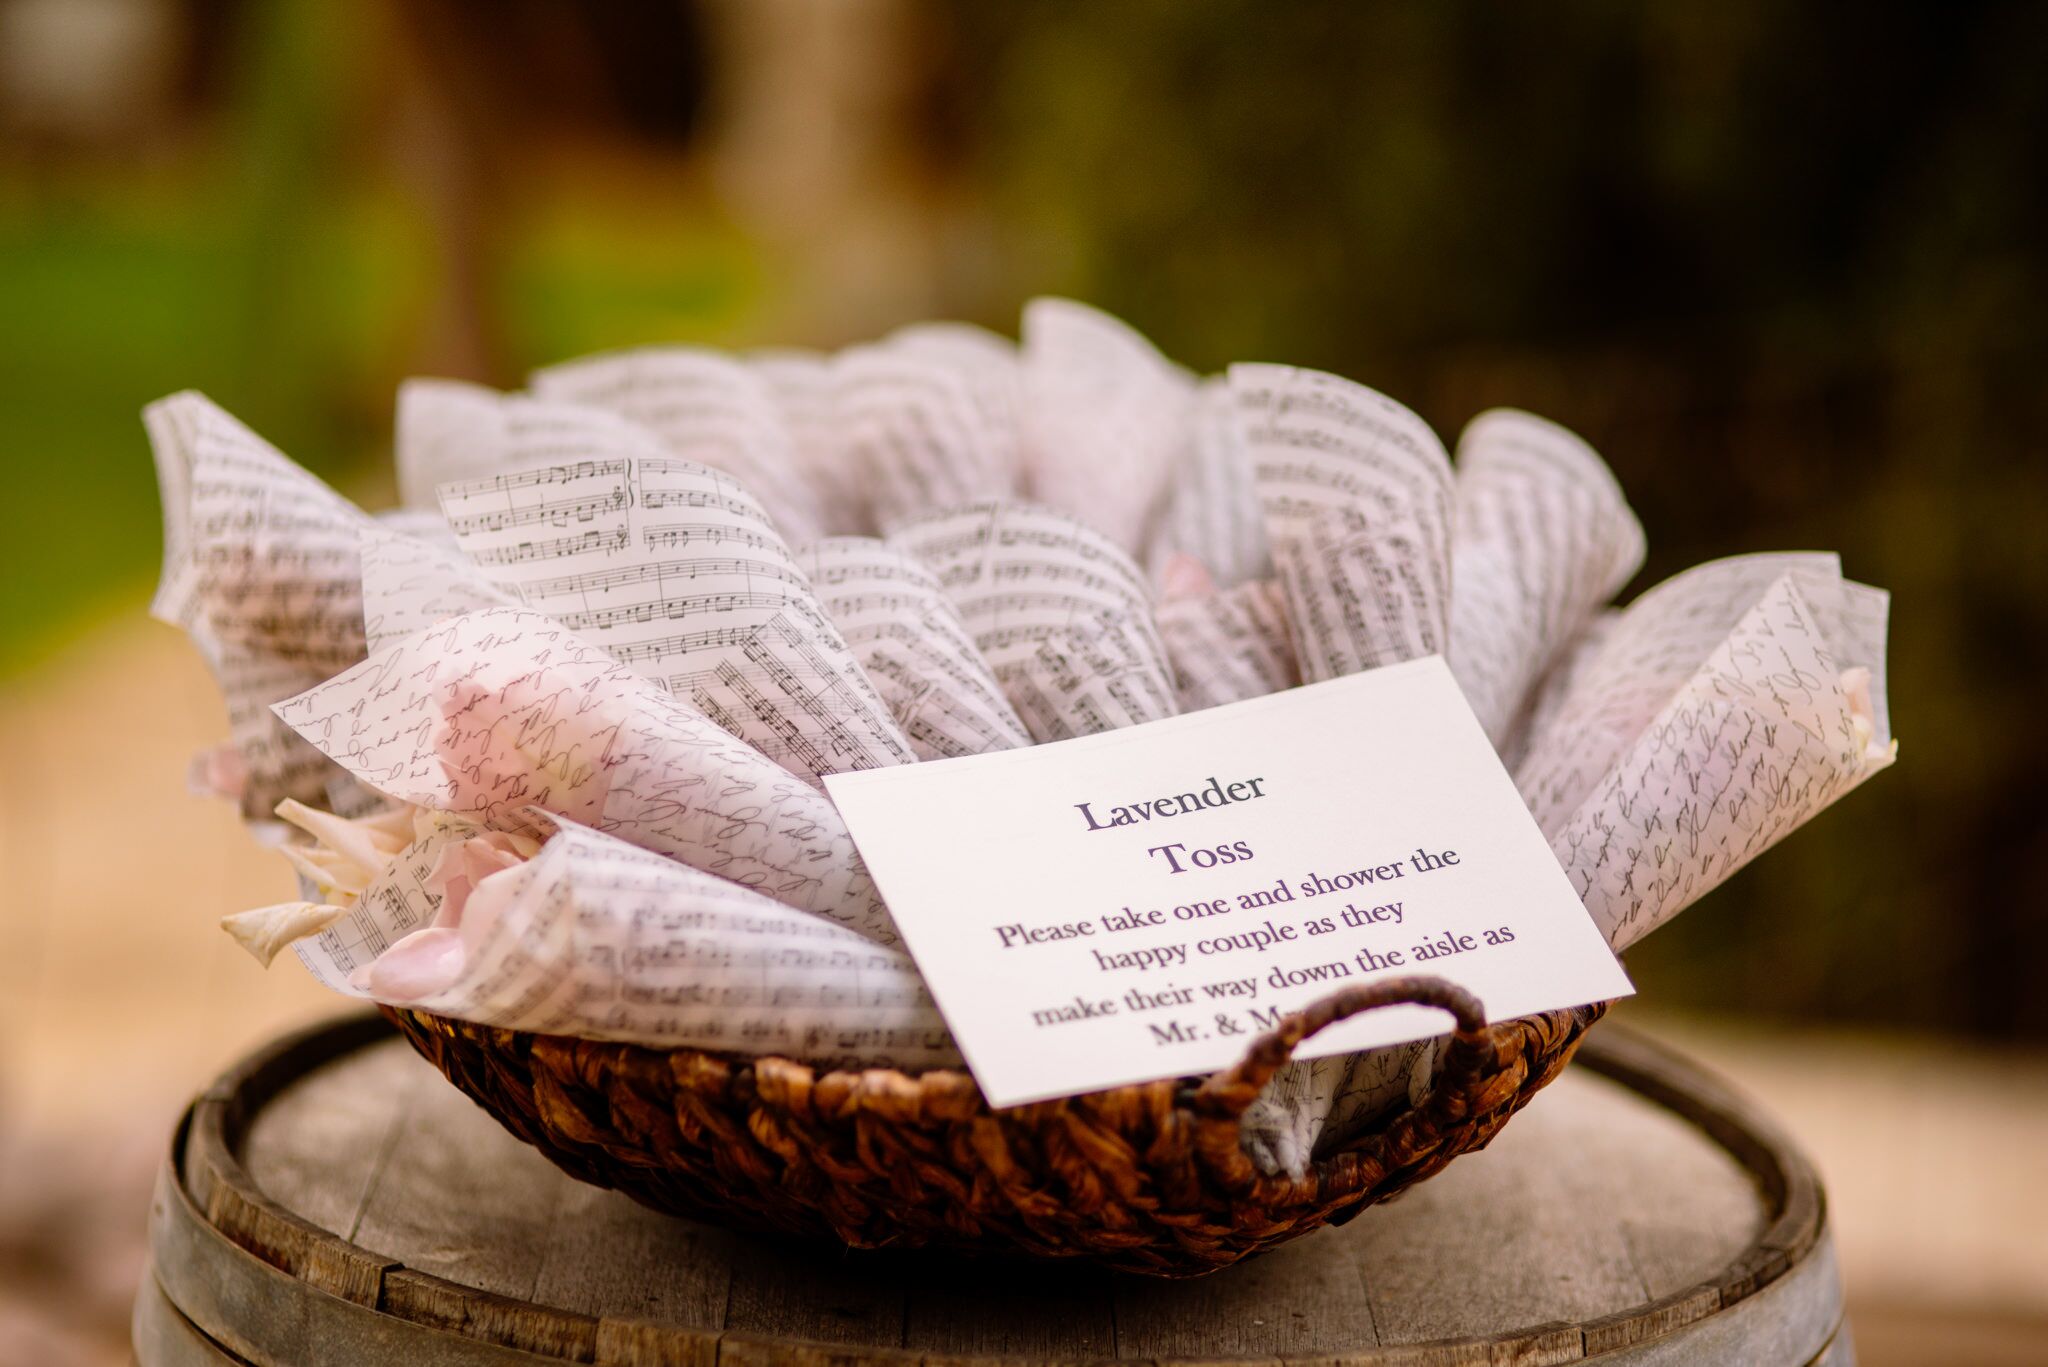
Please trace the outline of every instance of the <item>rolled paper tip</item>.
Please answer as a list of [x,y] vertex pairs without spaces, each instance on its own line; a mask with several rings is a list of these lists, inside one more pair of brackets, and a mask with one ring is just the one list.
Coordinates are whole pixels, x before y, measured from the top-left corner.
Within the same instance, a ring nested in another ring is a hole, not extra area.
[[1166,556],[1160,568],[1159,577],[1159,594],[1162,602],[1180,599],[1206,597],[1218,591],[1212,574],[1202,561],[1187,553],[1176,551]]
[[323,931],[344,913],[345,908],[327,904],[297,901],[233,913],[222,918],[220,925],[263,966],[268,967],[283,948],[297,940]]
[[239,802],[247,788],[249,773],[246,763],[238,748],[232,744],[222,744],[199,752],[193,756],[187,775],[187,788],[194,796],[213,797]]
[[428,998],[452,985],[461,976],[467,957],[460,932],[450,927],[433,926],[412,932],[388,947],[375,961],[351,974],[350,984],[376,1001],[404,1006]]
[[1271,1176],[1285,1176],[1298,1180],[1305,1176],[1308,1160],[1299,1138],[1287,1124],[1288,1114],[1284,1108],[1274,1107],[1270,1122],[1246,1133],[1243,1142],[1247,1154],[1264,1174]]

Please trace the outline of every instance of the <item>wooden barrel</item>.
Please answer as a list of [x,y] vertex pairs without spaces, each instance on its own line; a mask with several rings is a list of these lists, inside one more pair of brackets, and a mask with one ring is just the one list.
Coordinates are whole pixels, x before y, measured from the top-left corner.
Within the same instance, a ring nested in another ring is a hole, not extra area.
[[1504,1363],[1852,1363],[1822,1194],[1810,1166],[1766,1118],[1711,1077],[1641,1036],[1609,1023],[1593,1031],[1573,1067],[1495,1139],[1401,1199],[1207,1279],[1169,1283],[1078,1267],[841,1250],[734,1233],[653,1214],[615,1194],[575,1183],[506,1133],[393,1038],[379,1017],[358,1017],[296,1035],[248,1059],[195,1102],[175,1135],[151,1213],[152,1267],[134,1311],[135,1346],[141,1365],[536,1364],[952,1363],[1224,1359],[1442,1367]]

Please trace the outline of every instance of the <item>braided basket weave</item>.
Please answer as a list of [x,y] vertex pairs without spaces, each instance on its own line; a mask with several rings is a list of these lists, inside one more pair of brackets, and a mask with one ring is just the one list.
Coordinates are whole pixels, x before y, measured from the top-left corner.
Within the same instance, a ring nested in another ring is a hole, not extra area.
[[[1436,1173],[1458,1154],[1478,1148],[1563,1067],[1604,1003],[1488,1025],[1475,998],[1441,979],[1404,977],[1341,990],[1256,1038],[1240,1063],[1205,1080],[1168,1080],[992,1112],[966,1072],[824,1071],[773,1056],[749,1059],[513,1032],[390,1007],[382,1008],[416,1049],[508,1129],[576,1178],[621,1191],[656,1210],[733,1226],[839,1240],[854,1246],[931,1246],[976,1252],[1088,1258],[1117,1269],[1160,1276],[1200,1276],[1354,1213]],[[1439,1007],[1455,1017],[1428,1094],[1293,1178],[1262,1176],[1240,1147],[1239,1119],[1301,1041],[1349,1015],[1403,1002]]]

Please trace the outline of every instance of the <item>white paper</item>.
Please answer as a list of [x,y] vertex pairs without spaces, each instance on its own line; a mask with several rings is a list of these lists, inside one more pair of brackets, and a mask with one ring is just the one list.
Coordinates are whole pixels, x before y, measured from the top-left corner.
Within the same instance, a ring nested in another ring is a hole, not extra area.
[[447,551],[457,550],[457,544],[451,530],[437,507],[416,507],[403,506],[374,513],[374,520],[381,531],[402,535]]
[[822,604],[919,759],[950,758],[1031,744],[1030,738],[936,577],[909,553],[876,538],[838,537],[815,542],[796,557]]
[[1452,472],[1440,442],[1421,419],[1384,396],[1338,377],[1284,366],[1239,364],[1229,371],[1276,567],[1288,601],[1303,678],[1313,682],[1445,650],[1451,602]]
[[832,357],[824,354],[791,348],[771,348],[751,352],[745,362],[765,384],[788,440],[789,457],[796,480],[815,492],[820,535],[869,534],[875,529],[869,499],[858,470],[843,450],[835,407]]
[[1167,476],[1189,441],[1196,384],[1193,377],[1161,356],[1141,335],[1119,320],[1071,300],[1035,299],[1024,310],[1021,343],[1027,438],[1027,492],[1033,500],[1085,520],[1125,550],[1142,546],[1165,493]]
[[[1628,983],[1528,815],[1441,659],[1432,658],[1065,744],[827,779],[984,1093],[998,1106],[1229,1066],[1269,1023],[1346,985],[1386,975],[1438,974],[1471,989],[1497,1019],[1627,995]],[[1315,1057],[1427,1037],[1447,1028],[1439,1012],[1401,1007],[1351,1020],[1319,1034],[1304,1051]],[[1245,904],[1278,884],[1292,895],[1260,907]],[[1113,929],[1114,918],[1136,915],[1147,923]]]
[[1594,662],[1622,616],[1620,609],[1608,608],[1594,615],[1560,651],[1553,663],[1524,699],[1517,719],[1499,750],[1511,774],[1519,773],[1533,737],[1550,734],[1557,711],[1570,699],[1583,671]]
[[1301,681],[1283,596],[1276,582],[1267,580],[1246,583],[1207,595],[1168,601],[1159,607],[1156,621],[1173,669],[1180,711],[1185,712],[1274,693],[1298,685]]
[[902,527],[891,540],[926,564],[952,598],[968,631],[1031,736],[1042,743],[1168,717],[1177,710],[1170,667],[1152,615],[1149,588],[1134,561],[1099,532],[1056,511],[1027,504],[988,502],[933,514]]
[[1516,782],[1541,828],[1553,833],[1596,786],[1606,780],[1627,749],[1780,576],[1796,570],[1821,582],[1840,582],[1839,561],[1831,554],[1744,555],[1697,566],[1646,591],[1627,607],[1605,634],[1598,652],[1575,670],[1569,692],[1555,700],[1540,732],[1531,732],[1527,755],[1515,770]]
[[1498,409],[1472,420],[1459,441],[1448,662],[1492,740],[1503,745],[1527,693],[1561,651],[1640,566],[1645,550],[1643,534],[1613,477],[1591,448],[1565,429],[1528,414]]
[[470,382],[433,378],[409,378],[398,386],[393,458],[401,502],[405,508],[439,514],[436,491],[441,483],[508,472],[524,464],[552,464],[564,458],[561,450],[542,446],[545,438],[528,435],[525,425],[513,419],[516,411],[498,391]]
[[537,397],[610,410],[651,432],[673,456],[729,474],[767,510],[781,535],[791,544],[802,544],[821,536],[825,525],[819,487],[806,481],[789,429],[784,425],[776,392],[758,369],[712,351],[681,347],[655,347],[580,359],[538,371],[530,379]]
[[878,526],[886,532],[912,518],[952,505],[1013,496],[1017,492],[1020,456],[1014,404],[1005,389],[1015,390],[1014,363],[1004,373],[1001,361],[937,332],[843,351],[833,365],[835,425],[843,459],[857,473]]
[[[1232,366],[1227,385],[1237,405],[1239,432],[1290,619],[1298,673],[1307,681],[1331,679],[1445,650],[1450,636],[1453,493],[1451,469],[1438,438],[1418,416],[1374,390],[1319,372],[1269,365]],[[1398,1048],[1293,1065],[1303,1076],[1290,1080],[1297,1098],[1288,1111],[1294,1131],[1275,1146],[1282,1154],[1313,1148],[1327,1130],[1348,1129],[1396,1094],[1417,1050]]]
[[979,416],[980,426],[1008,451],[998,462],[1013,472],[1013,479],[1021,472],[1026,440],[1023,424],[1025,398],[1021,362],[1017,347],[1008,339],[975,325],[953,322],[923,322],[899,327],[885,339],[891,347],[929,359],[963,378]]

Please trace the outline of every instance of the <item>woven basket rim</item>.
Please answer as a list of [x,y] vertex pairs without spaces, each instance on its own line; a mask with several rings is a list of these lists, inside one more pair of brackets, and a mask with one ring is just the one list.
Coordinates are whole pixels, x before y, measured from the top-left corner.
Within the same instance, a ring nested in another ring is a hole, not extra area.
[[[999,1122],[1040,1123],[1074,1110],[1138,1123],[1176,1114],[1189,1115],[1202,1132],[1197,1141],[1210,1174],[1226,1188],[1264,1204],[1302,1205],[1344,1200],[1363,1187],[1358,1156],[1391,1128],[1436,1109],[1435,1121],[1457,1121],[1474,1109],[1465,1082],[1497,1072],[1506,1033],[1536,1024],[1565,1035],[1568,1041],[1548,1072],[1561,1068],[1583,1032],[1610,1004],[1603,1001],[1489,1023],[1477,997],[1445,979],[1420,975],[1385,979],[1340,990],[1289,1016],[1250,1042],[1240,1061],[1209,1076],[1176,1076],[999,1108],[990,1106],[970,1071],[963,1068],[820,1067],[781,1055],[752,1055],[682,1046],[667,1047],[506,1029],[404,1008],[379,1008],[402,1027],[407,1016],[443,1036],[462,1036],[496,1048],[571,1056],[603,1050],[609,1066],[627,1074],[648,1068],[671,1076],[682,1086],[746,1094],[750,1101],[780,1110],[821,1111],[842,1119],[866,1117],[896,1125],[926,1126],[991,1117]],[[1429,1091],[1422,1101],[1394,1105],[1373,1124],[1305,1162],[1301,1174],[1263,1173],[1240,1146],[1242,1116],[1303,1041],[1329,1026],[1366,1012],[1397,1005],[1427,1005],[1449,1012],[1454,1023]],[[1512,1092],[1521,1093],[1529,1079],[1515,1075]]]

